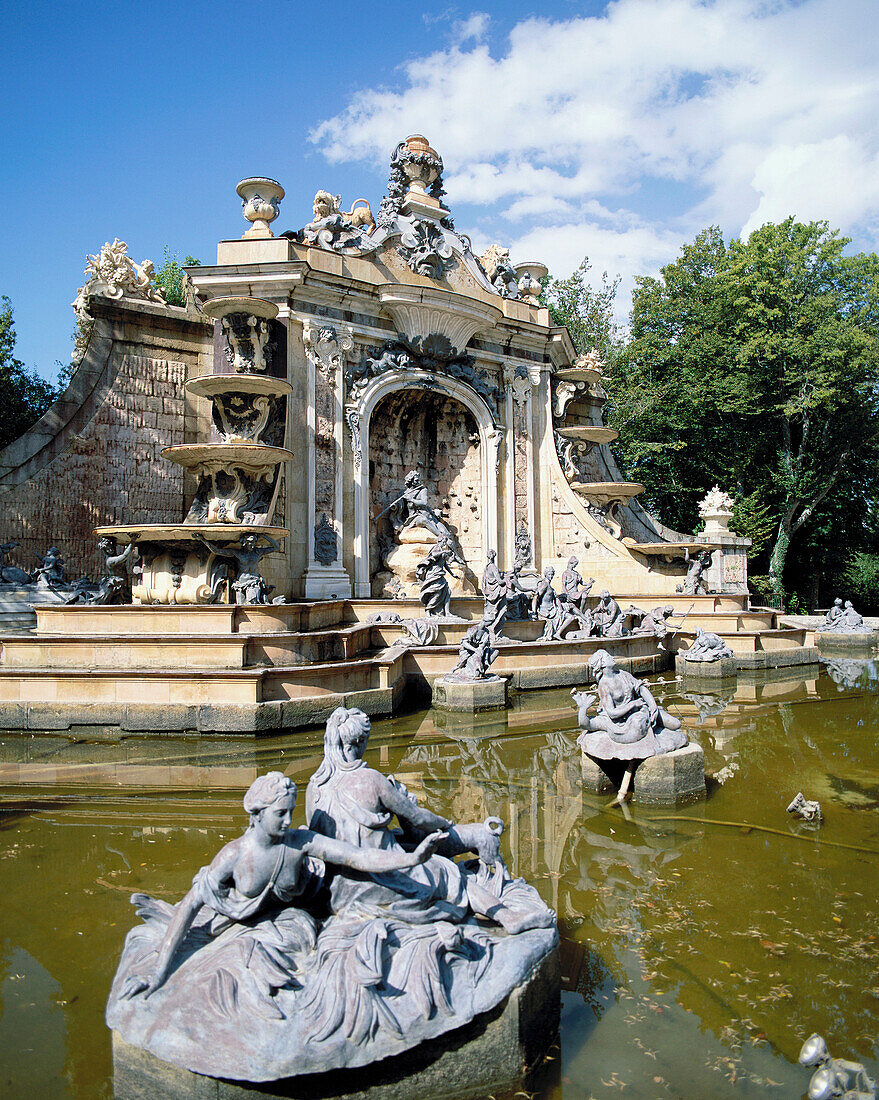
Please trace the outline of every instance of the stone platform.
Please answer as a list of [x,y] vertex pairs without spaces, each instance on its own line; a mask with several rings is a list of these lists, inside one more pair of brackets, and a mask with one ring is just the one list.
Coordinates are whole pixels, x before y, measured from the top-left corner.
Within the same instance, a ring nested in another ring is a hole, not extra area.
[[879,645],[879,633],[872,630],[868,632],[844,633],[816,632],[815,637],[816,646],[821,649],[848,650],[857,650],[862,651],[869,650]]
[[502,677],[492,677],[480,680],[468,681],[461,681],[440,677],[433,681],[433,706],[441,710],[460,711],[477,711],[506,708],[507,680]]
[[[679,805],[705,798],[704,753],[700,746],[692,742],[682,748],[643,760],[636,769],[632,781],[632,802],[637,804],[656,805]],[[581,776],[584,790],[595,793],[611,792],[618,789],[625,766],[619,761],[597,761],[582,752],[581,757]]]
[[267,1100],[280,1097],[298,1100],[457,1100],[514,1090],[526,1083],[530,1071],[540,1063],[557,1035],[560,1016],[560,971],[558,947],[540,960],[527,983],[514,990],[502,1005],[477,1017],[469,1024],[405,1052],[361,1068],[312,1074],[261,1084],[216,1079],[176,1067],[124,1041],[115,1031],[113,1035],[114,1093],[116,1100]]
[[697,661],[687,660],[685,656],[679,653],[675,659],[675,667],[677,674],[688,679],[717,681],[724,679],[735,679],[738,667],[735,657],[726,657],[713,661]]

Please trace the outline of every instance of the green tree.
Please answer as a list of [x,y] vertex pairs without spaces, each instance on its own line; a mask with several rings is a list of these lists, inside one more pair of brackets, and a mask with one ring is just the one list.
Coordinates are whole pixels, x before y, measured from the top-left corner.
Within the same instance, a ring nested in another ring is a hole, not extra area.
[[615,303],[620,281],[619,275],[612,279],[604,271],[599,285],[594,289],[587,280],[591,267],[587,256],[569,277],[559,280],[550,276],[545,281],[541,300],[548,309],[554,325],[566,325],[578,352],[586,352],[595,347],[606,360],[614,355],[622,340],[622,332],[615,318]]
[[156,272],[154,278],[155,285],[164,292],[165,301],[170,305],[185,306],[185,298],[183,286],[184,267],[193,266],[201,266],[200,261],[192,256],[187,255],[181,265],[179,261],[179,252],[173,252],[166,246],[164,250],[164,263]]
[[16,439],[43,415],[56,396],[56,389],[33,371],[28,371],[22,362],[14,357],[16,337],[11,303],[8,297],[0,297],[0,447],[4,447]]
[[875,254],[843,255],[847,241],[822,222],[805,225],[790,219],[758,228],[746,241],[734,240],[727,246],[717,227],[702,231],[657,278],[638,279],[633,300],[630,341],[611,366],[609,420],[621,433],[617,449],[628,475],[646,483],[648,501],[668,523],[687,530],[694,526],[698,499],[715,482],[735,489],[746,534],[749,516],[756,535],[771,520],[769,574],[774,594],[780,599],[792,538],[807,546],[814,527],[844,499],[850,511],[866,513],[875,497],[879,433],[879,258]]

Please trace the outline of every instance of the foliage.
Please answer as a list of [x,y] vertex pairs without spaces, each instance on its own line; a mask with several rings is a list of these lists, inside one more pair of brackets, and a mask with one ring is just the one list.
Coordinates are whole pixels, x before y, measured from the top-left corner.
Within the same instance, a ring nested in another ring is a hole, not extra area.
[[841,576],[843,590],[850,595],[852,599],[860,601],[866,611],[875,613],[879,606],[879,554],[858,551],[851,555],[846,564]]
[[14,330],[13,311],[9,297],[3,296],[0,300],[0,447],[4,447],[16,439],[41,417],[51,404],[57,394],[55,388],[33,371],[28,371],[22,362],[14,357],[16,335]]
[[200,261],[192,256],[187,255],[181,265],[179,261],[179,252],[173,252],[166,246],[164,250],[164,263],[156,272],[154,278],[155,285],[164,292],[165,301],[170,305],[185,306],[185,297],[183,286],[184,267],[193,266],[201,266]]
[[740,530],[757,539],[754,556],[771,542],[769,570],[777,601],[785,600],[781,580],[793,538],[802,546],[823,515],[843,501],[849,510],[863,514],[875,497],[879,431],[879,256],[844,256],[845,241],[821,222],[805,225],[789,220],[757,229],[747,241],[734,240],[727,245],[717,227],[704,230],[658,278],[638,278],[633,301],[630,341],[610,363],[608,421],[621,432],[616,449],[627,476],[646,485],[646,502],[671,526],[691,531],[697,520],[696,503],[715,482],[735,493]]
[[622,332],[615,319],[614,308],[620,277],[610,279],[606,271],[602,274],[600,284],[595,290],[587,281],[591,266],[587,256],[569,278],[559,280],[549,277],[545,279],[541,302],[548,308],[553,324],[567,326],[578,354],[597,348],[604,359],[611,358],[622,341]]

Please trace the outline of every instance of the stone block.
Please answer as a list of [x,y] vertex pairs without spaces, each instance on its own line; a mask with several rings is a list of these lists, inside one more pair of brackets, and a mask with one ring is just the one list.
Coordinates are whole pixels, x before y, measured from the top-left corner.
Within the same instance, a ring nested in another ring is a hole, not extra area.
[[231,704],[200,704],[197,709],[197,728],[200,733],[209,733],[222,732],[246,734],[272,731],[280,728],[282,712],[280,702],[275,701],[268,702]]
[[540,1061],[556,1037],[560,1018],[560,958],[556,947],[538,963],[528,981],[513,991],[504,1003],[461,1028],[421,1044],[411,1050],[361,1068],[305,1075],[262,1085],[211,1078],[177,1068],[129,1044],[113,1033],[114,1094],[117,1100],[266,1100],[284,1097],[294,1100],[437,1100],[460,1100],[513,1090],[527,1080],[529,1069]]
[[868,650],[879,644],[879,633],[873,631],[858,633],[828,633],[816,631],[815,638],[816,646],[822,649],[847,650]]
[[675,659],[676,673],[689,679],[708,680],[735,679],[737,671],[737,661],[735,657],[724,657],[714,661],[695,661],[687,660],[684,655],[678,654]]
[[27,710],[27,704],[15,702],[2,701],[0,705],[0,729],[7,730],[15,730],[26,729],[28,721]]
[[[607,768],[600,765],[593,759],[586,754],[581,752],[581,777],[583,789],[591,793],[599,794],[613,791],[617,788],[609,773],[613,773],[618,784],[622,774],[622,767],[618,766],[618,762],[607,762]],[[619,777],[615,774],[619,770]]]
[[196,730],[198,725],[198,706],[185,704],[130,703],[125,706],[121,724],[123,729],[134,732],[180,732]]
[[462,682],[438,677],[433,684],[433,706],[442,709],[456,711],[475,711],[506,708],[507,679],[503,677]]
[[665,805],[679,804],[704,798],[706,793],[704,770],[704,752],[698,744],[692,743],[671,752],[649,758],[641,762],[635,772],[633,780],[633,803]]

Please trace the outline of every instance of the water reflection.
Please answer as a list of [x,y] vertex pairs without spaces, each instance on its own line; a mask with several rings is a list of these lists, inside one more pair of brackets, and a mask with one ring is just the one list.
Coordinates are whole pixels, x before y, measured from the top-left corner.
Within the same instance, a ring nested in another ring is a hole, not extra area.
[[[396,775],[414,795],[448,817],[477,820],[496,814],[508,823],[503,845],[511,870],[530,879],[560,914],[564,989],[561,1045],[536,1084],[540,1098],[801,1096],[805,1081],[795,1059],[804,1035],[818,1030],[833,1048],[875,1068],[879,987],[876,983],[875,870],[879,844],[879,767],[874,760],[878,713],[875,661],[864,664],[853,684],[817,672],[739,679],[734,692],[694,693],[670,676],[658,677],[656,691],[705,750],[709,775],[736,765],[703,803],[677,810],[633,807],[625,814],[581,790],[573,708],[567,691],[522,694],[508,712],[465,717],[428,711],[374,723],[368,762]],[[0,888],[5,899],[0,967],[0,1074],[4,1096],[110,1097],[109,1039],[103,1024],[103,1005],[125,932],[135,921],[127,896],[139,888],[166,899],[183,896],[194,871],[244,826],[240,795],[258,773],[277,767],[304,784],[321,758],[321,734],[317,731],[256,742],[169,738],[91,741],[9,735],[0,740]],[[819,831],[804,834],[784,811],[798,789],[821,802],[827,820]]]

